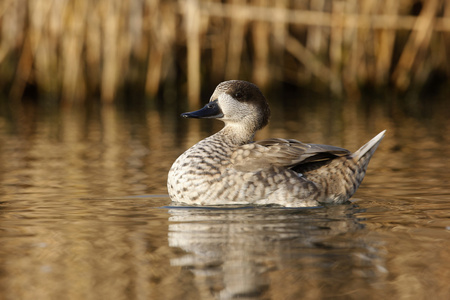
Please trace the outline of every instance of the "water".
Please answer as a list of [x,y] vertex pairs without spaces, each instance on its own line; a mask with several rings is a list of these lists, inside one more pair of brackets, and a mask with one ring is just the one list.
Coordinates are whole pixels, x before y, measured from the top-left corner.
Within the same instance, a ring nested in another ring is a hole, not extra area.
[[127,109],[110,107],[53,111],[45,107],[25,106],[6,108],[0,114],[0,299],[350,299],[447,299],[450,294],[450,165],[450,114],[445,101],[418,113],[407,113],[393,106],[332,105],[312,102],[294,107],[274,107],[271,126],[258,134],[257,138],[277,137],[294,138],[307,142],[326,143],[355,150],[384,128],[389,130],[369,166],[366,178],[350,204],[306,209],[288,209],[273,207],[253,207],[199,208],[172,206],[165,185],[168,169],[176,157],[195,142],[220,128],[219,122],[180,119],[169,105],[158,110],[149,108]]

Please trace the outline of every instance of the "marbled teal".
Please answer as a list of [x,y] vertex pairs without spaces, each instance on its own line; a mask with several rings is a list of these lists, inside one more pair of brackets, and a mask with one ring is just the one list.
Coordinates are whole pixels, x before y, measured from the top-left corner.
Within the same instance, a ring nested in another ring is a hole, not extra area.
[[168,191],[172,201],[192,205],[207,205],[250,204],[263,205],[272,204],[290,207],[310,207],[328,203],[342,203],[347,201],[355,192],[364,178],[368,164],[376,149],[384,136],[385,131],[380,133],[354,153],[339,147],[315,144],[306,144],[296,140],[276,138],[253,142],[256,131],[267,125],[270,114],[269,106],[264,96],[256,85],[245,81],[233,80],[219,83],[208,104],[199,110],[182,114],[184,118],[217,118],[225,123],[224,128],[213,135],[202,140],[183,153],[173,164],[168,175]]

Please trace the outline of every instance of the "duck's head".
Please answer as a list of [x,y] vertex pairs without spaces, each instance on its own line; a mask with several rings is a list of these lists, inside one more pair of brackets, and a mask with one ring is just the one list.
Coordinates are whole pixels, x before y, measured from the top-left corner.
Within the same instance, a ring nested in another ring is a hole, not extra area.
[[231,80],[220,83],[216,88],[210,99],[209,103],[199,110],[192,112],[183,113],[181,116],[188,118],[215,118],[223,121],[227,125],[231,125],[244,126],[251,130],[257,131],[267,125],[270,115],[270,111],[268,103],[266,99],[258,87],[250,82],[238,80]]

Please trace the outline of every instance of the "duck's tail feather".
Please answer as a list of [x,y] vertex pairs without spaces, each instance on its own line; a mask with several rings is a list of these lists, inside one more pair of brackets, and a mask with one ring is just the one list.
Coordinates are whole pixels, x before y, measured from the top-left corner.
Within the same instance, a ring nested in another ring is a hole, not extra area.
[[373,138],[359,149],[351,155],[356,161],[360,161],[362,158],[366,158],[368,161],[376,150],[381,141],[385,135],[386,130],[383,130],[383,131]]

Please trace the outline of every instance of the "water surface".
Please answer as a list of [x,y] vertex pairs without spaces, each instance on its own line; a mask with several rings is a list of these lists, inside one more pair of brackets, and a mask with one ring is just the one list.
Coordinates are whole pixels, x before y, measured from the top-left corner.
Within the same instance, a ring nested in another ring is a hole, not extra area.
[[293,138],[308,142],[332,144],[354,150],[384,129],[389,130],[370,164],[365,180],[350,204],[306,209],[287,209],[276,207],[214,207],[199,208],[173,206],[167,196],[166,181],[168,169],[177,156],[200,139],[221,128],[220,122],[181,119],[171,107],[130,109],[107,107],[55,111],[35,106],[12,106],[0,113],[0,299],[327,299],[447,299],[450,292],[450,139],[449,113],[445,101],[418,113],[407,113],[393,106],[370,106],[342,104],[328,101],[317,103],[312,101],[292,106],[274,105],[271,126],[259,133],[257,139],[272,137]]

